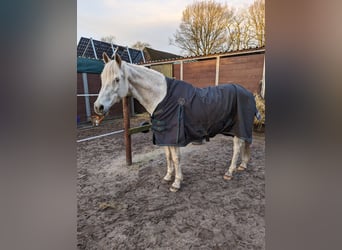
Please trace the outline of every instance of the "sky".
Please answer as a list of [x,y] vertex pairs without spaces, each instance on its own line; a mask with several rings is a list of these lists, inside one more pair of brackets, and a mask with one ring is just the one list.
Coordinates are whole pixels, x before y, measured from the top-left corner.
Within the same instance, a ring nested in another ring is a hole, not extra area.
[[[149,43],[153,49],[155,49],[177,54],[181,54],[180,49],[173,45],[169,45],[169,40],[179,27],[181,20],[182,12],[189,4],[193,3],[193,0],[106,0],[77,0],[77,44],[81,37],[92,38],[99,41],[101,37],[113,35],[116,38],[114,42],[116,44],[130,47],[138,41]],[[216,0],[216,2],[227,3],[227,5],[238,9],[249,6],[255,0],[232,0],[220,1]]]

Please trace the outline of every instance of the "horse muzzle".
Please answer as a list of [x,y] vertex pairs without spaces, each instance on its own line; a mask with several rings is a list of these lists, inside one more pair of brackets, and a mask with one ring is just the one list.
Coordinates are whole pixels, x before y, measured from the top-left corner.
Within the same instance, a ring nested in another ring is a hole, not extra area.
[[101,116],[105,116],[108,112],[108,110],[105,110],[105,109],[104,105],[100,104],[96,102],[94,104],[94,109],[95,113]]

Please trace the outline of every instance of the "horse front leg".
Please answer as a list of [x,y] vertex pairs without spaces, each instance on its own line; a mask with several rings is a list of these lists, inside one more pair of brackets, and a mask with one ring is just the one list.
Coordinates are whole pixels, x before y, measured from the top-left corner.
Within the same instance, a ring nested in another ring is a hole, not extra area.
[[181,182],[183,179],[180,162],[180,151],[179,147],[169,146],[170,150],[173,164],[175,171],[175,179],[171,187],[170,186],[170,191],[175,192],[179,190],[181,186]]
[[233,142],[233,158],[232,156],[231,164],[228,170],[225,174],[223,178],[226,180],[231,180],[233,176],[233,172],[235,171],[237,163],[241,148],[243,145],[244,141],[241,139],[235,136],[234,135]]
[[165,153],[167,165],[167,173],[164,177],[163,179],[166,181],[171,181],[174,169],[173,163],[172,159],[171,150],[169,146],[167,146],[163,149],[165,149]]

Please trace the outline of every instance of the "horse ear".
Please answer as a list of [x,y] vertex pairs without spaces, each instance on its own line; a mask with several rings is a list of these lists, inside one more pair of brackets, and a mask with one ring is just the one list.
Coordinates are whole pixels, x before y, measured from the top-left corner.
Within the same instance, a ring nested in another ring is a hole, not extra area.
[[118,64],[120,68],[121,66],[121,58],[116,52],[115,55],[115,60]]
[[107,52],[103,52],[103,59],[104,63],[108,63],[110,60],[110,59],[106,53]]

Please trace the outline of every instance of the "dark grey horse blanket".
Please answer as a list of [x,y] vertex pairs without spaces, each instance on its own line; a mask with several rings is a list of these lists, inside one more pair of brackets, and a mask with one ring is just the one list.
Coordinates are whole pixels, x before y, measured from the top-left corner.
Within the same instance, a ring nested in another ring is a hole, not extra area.
[[161,146],[184,146],[193,141],[198,141],[211,138],[218,134],[222,134],[232,136],[236,136],[250,143],[252,142],[253,119],[257,112],[255,101],[253,94],[238,84],[223,84],[215,87],[197,88],[183,81],[166,78],[167,86],[167,93],[164,99],[158,105],[151,117],[153,136],[153,144]]

